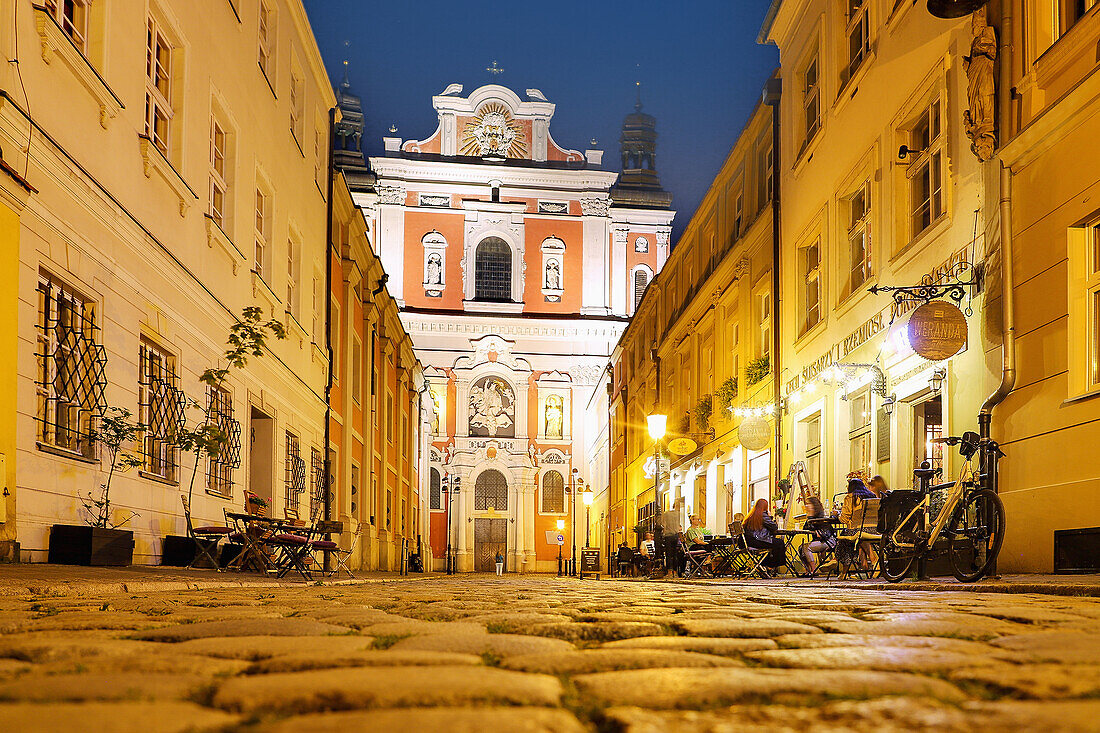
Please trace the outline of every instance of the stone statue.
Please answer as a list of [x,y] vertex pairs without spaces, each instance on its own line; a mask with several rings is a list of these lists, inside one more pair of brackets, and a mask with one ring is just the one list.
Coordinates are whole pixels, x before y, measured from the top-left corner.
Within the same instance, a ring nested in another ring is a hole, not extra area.
[[481,429],[487,437],[497,436],[514,424],[514,395],[510,387],[499,379],[489,377],[476,383],[470,390],[470,425],[472,429]]
[[552,438],[561,439],[563,435],[563,403],[561,397],[553,395],[547,398],[545,409],[545,433],[547,438]]
[[430,285],[438,285],[442,284],[441,258],[436,252],[428,256],[427,267],[427,277],[426,282]]
[[964,114],[964,123],[966,134],[972,141],[971,150],[980,161],[984,162],[992,158],[997,145],[995,121],[996,89],[994,71],[994,64],[997,53],[997,41],[994,29],[988,25],[984,8],[972,13],[972,41],[970,55],[963,58],[968,82],[967,91],[969,108]]
[[545,287],[550,290],[561,290],[560,266],[556,260],[550,260],[546,267]]

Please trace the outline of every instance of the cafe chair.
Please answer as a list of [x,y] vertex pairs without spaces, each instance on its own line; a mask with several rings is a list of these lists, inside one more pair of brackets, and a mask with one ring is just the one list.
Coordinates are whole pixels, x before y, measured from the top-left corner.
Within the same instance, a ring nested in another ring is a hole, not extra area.
[[222,570],[218,561],[216,551],[221,538],[231,535],[232,531],[228,525],[208,525],[193,527],[188,497],[181,495],[181,500],[185,518],[188,536],[194,543],[196,550],[192,560],[187,567],[191,569],[204,557],[211,563],[211,567],[218,571]]
[[684,579],[707,578],[714,576],[709,567],[712,554],[707,545],[695,545],[685,551],[684,555],[686,559]]
[[729,531],[734,542],[733,546],[734,550],[731,560],[731,566],[736,577],[750,577],[754,575],[764,578],[763,562],[768,558],[768,550],[750,547],[744,537],[743,522],[735,521],[729,524]]
[[[838,579],[847,579],[853,568],[857,577],[870,578],[877,575],[880,559],[875,548],[882,538],[878,528],[878,518],[881,499],[861,499],[857,512],[855,526],[839,537],[835,553],[837,560]],[[863,569],[859,560],[861,552],[871,558],[867,567]]]
[[[363,524],[359,521],[348,549],[341,549],[336,541],[321,539],[312,541],[313,549],[327,555],[331,554],[335,560],[335,565],[328,573],[329,577],[336,578],[341,570],[347,573],[350,578],[356,579],[346,562],[354,555],[363,529]],[[342,534],[344,526],[343,522],[330,520],[322,520],[315,525],[320,534]]]
[[627,546],[622,546],[617,549],[616,557],[617,571],[618,577],[625,577],[629,572],[631,575],[635,567],[634,558],[635,553],[633,549]]

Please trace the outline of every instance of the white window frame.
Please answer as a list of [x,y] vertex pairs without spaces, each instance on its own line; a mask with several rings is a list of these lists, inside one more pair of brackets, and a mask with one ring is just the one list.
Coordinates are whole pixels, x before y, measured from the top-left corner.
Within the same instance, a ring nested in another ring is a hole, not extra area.
[[228,209],[228,187],[226,171],[228,164],[228,135],[225,128],[217,116],[211,115],[210,154],[209,163],[210,168],[209,215],[220,228],[225,229]]
[[[846,296],[854,294],[872,279],[872,248],[871,227],[873,200],[869,181],[864,181],[854,192],[843,200],[847,211],[846,251],[848,265],[844,292]],[[862,248],[862,255],[858,254],[856,248],[857,240]],[[862,199],[862,210],[858,211],[855,206]]]
[[801,107],[800,111],[802,124],[800,128],[802,138],[801,147],[803,151],[816,136],[821,128],[821,88],[820,55],[816,48],[808,57],[802,67],[799,77],[801,89]]
[[275,10],[267,1],[261,0],[259,4],[258,15],[258,64],[261,70],[270,83],[272,83],[275,49]]
[[[845,14],[844,55],[844,63],[841,73],[841,87],[845,85],[854,77],[870,54],[870,42],[869,5],[871,0],[845,0],[847,7]],[[858,34],[859,48],[852,45]]]
[[270,245],[270,197],[261,187],[257,187],[255,192],[254,207],[254,241],[255,239],[253,270],[260,279],[266,280],[265,269],[267,264],[268,252]]
[[[938,93],[927,104],[906,131],[907,144],[912,152],[906,171],[906,212],[908,241],[913,241],[935,226],[947,213],[946,200],[947,135],[944,129],[944,101]],[[924,143],[924,135],[918,132],[927,126],[927,144],[920,150],[915,149]],[[927,184],[928,196],[919,193],[921,184]],[[926,207],[928,211],[927,222],[922,224],[922,212]]]
[[768,288],[756,293],[756,311],[759,341],[757,345],[757,358],[770,357],[772,344],[772,323],[771,292]]
[[301,253],[302,249],[300,239],[293,230],[287,241],[287,268],[286,311],[297,321],[300,316],[300,307]]
[[[847,396],[849,417],[849,471],[858,471],[869,477],[873,467],[873,460],[871,436],[873,417],[872,398],[868,387]],[[858,415],[856,411],[861,403],[863,408]]]
[[[87,45],[88,41],[89,11],[90,2],[86,0],[45,0],[45,7],[47,11],[81,54],[87,56],[88,50]],[[70,18],[70,8],[72,17]]]
[[[175,49],[158,21],[151,14],[147,19],[144,133],[163,156],[168,158],[172,149],[172,124],[175,111],[172,101],[174,92],[172,82]],[[163,48],[166,58],[162,59],[160,52]],[[157,123],[162,121],[163,129]]]
[[[823,264],[822,259],[823,249],[821,235],[816,235],[807,239],[798,249],[798,279],[800,320],[798,334],[799,338],[809,332],[824,320],[822,305],[824,298],[824,285],[822,275]],[[811,256],[811,252],[816,252],[816,257]]]

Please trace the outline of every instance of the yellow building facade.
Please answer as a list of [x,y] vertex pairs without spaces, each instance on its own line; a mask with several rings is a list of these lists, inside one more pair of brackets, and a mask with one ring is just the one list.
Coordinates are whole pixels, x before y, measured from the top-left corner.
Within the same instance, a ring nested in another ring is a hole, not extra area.
[[[1000,436],[1009,458],[1002,461],[1001,494],[1009,521],[999,567],[1008,571],[1044,572],[1094,567],[1100,530],[1100,469],[1093,449],[1100,437],[1100,371],[1100,334],[1097,330],[1097,257],[1100,252],[1100,180],[1096,163],[1100,158],[1100,79],[1094,53],[1100,38],[1100,10],[1095,3],[1010,0],[1000,5],[1003,68],[999,91],[1009,134],[999,156],[1008,172],[1014,312],[1015,355],[1013,390],[994,414],[994,436]],[[1008,88],[1018,93],[1007,99]]]
[[[15,316],[3,305],[4,324],[17,327],[15,390],[13,447],[4,428],[0,452],[6,454],[11,494],[18,497],[18,539],[22,561],[45,561],[53,524],[83,524],[82,497],[97,494],[108,473],[107,457],[92,435],[102,403],[124,409],[147,427],[130,448],[142,461],[135,469],[115,474],[110,486],[111,520],[135,532],[134,563],[159,563],[164,536],[186,534],[181,502],[195,476],[191,507],[195,524],[222,523],[225,510],[242,510],[246,490],[264,498],[273,517],[314,518],[331,480],[331,518],[345,520],[344,547],[356,546],[360,566],[397,567],[398,550],[381,551],[363,536],[408,550],[417,533],[418,478],[412,462],[395,457],[377,466],[333,425],[349,427],[348,435],[397,434],[390,419],[399,410],[411,444],[418,433],[416,367],[395,313],[388,315],[386,336],[373,343],[385,359],[366,359],[366,310],[389,297],[361,215],[351,203],[343,177],[329,181],[330,112],[337,104],[301,0],[225,0],[209,3],[151,0],[134,8],[110,0],[34,5],[24,0],[1,0],[0,48],[13,63],[0,67],[0,147],[5,162],[35,188],[18,218],[18,249],[10,248],[12,220],[3,213],[3,273],[18,265]],[[182,452],[156,428],[182,395],[216,409],[220,419],[240,427],[239,461],[201,458]],[[222,367],[230,325],[252,306],[285,326],[286,340],[268,339],[268,352],[231,371],[223,390],[211,388],[198,379],[207,368]],[[393,411],[354,410],[355,398],[384,376]],[[326,432],[326,397],[343,389],[349,400],[336,403]],[[340,191],[340,206],[330,223],[328,197]],[[365,527],[385,523],[384,536],[358,527],[360,517]],[[369,504],[367,486],[385,503]],[[336,362],[329,390],[330,354]]]
[[[773,177],[773,135],[771,107],[762,102],[754,111],[663,268],[643,294],[631,323],[614,350],[610,440],[611,477],[607,503],[609,546],[637,543],[636,527],[654,522],[657,513],[676,505],[701,516],[709,528],[723,530],[733,514],[744,512],[754,498],[768,496],[774,473],[774,455],[770,442],[752,451],[739,443],[740,413],[751,409],[762,413],[774,402],[771,360],[775,341],[772,327]],[[660,413],[668,416],[667,440],[688,436],[698,444],[687,456],[663,454],[669,463],[660,465],[659,490],[654,445],[647,431],[647,416]]]

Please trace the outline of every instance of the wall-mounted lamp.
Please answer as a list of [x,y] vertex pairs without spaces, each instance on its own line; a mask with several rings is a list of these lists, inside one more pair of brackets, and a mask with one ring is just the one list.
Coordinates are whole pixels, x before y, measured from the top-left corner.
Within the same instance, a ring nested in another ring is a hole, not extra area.
[[946,368],[938,368],[933,370],[931,377],[929,379],[929,387],[933,392],[938,393],[941,391],[946,375]]
[[883,399],[882,408],[887,415],[889,416],[893,414],[896,402],[896,399],[894,395],[889,395]]
[[904,144],[899,147],[898,154],[898,160],[907,164],[908,164],[910,156],[916,156],[924,151],[921,149],[915,149],[911,148],[907,145]]

